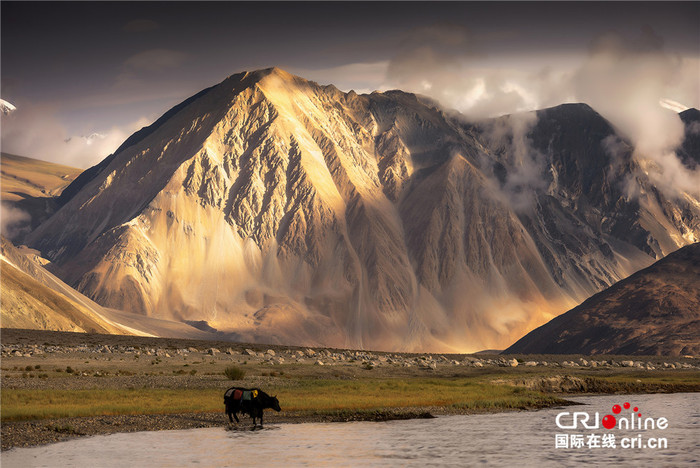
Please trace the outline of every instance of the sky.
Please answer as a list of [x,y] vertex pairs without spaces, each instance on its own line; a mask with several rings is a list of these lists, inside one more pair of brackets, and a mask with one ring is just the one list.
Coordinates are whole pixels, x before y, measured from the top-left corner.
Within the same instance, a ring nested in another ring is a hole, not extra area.
[[113,152],[131,133],[150,123],[181,101],[237,72],[276,66],[314,81],[362,93],[396,88],[428,95],[472,120],[556,105],[565,102],[587,102],[649,152],[666,152],[683,137],[677,120],[659,101],[676,110],[700,106],[700,2],[443,2],[252,2],[0,2],[0,97],[18,108],[2,118],[2,151],[87,168]]

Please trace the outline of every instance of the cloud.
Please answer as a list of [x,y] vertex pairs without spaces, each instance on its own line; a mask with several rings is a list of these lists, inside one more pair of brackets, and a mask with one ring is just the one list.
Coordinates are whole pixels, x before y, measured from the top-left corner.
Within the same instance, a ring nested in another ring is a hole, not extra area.
[[115,84],[115,88],[128,91],[142,87],[151,83],[157,80],[162,81],[165,77],[164,75],[181,66],[188,59],[188,54],[180,51],[165,49],[150,49],[133,55],[127,58],[122,65],[122,71],[116,77]]
[[124,61],[125,68],[131,70],[140,70],[152,72],[175,68],[181,65],[187,59],[187,54],[183,52],[169,49],[151,49],[132,55]]
[[700,173],[685,168],[674,152],[682,143],[685,130],[684,125],[677,113],[667,108],[687,108],[686,102],[698,103],[698,57],[685,57],[665,51],[663,40],[648,26],[641,29],[640,33],[631,37],[610,33],[599,37],[592,42],[587,58],[572,78],[573,91],[579,99],[588,103],[616,126],[634,144],[633,156],[657,187],[667,194],[673,196],[683,192],[700,195]]
[[476,120],[535,109],[543,106],[560,103],[568,97],[563,88],[563,83],[571,70],[556,70],[548,66],[542,66],[538,68],[506,66],[494,57],[489,57],[481,43],[464,27],[445,24],[437,24],[412,31],[401,44],[399,51],[390,61],[387,72],[387,80],[390,86],[430,96],[449,108],[457,109],[470,119]]
[[160,28],[160,24],[155,21],[148,19],[139,18],[134,20],[130,21],[123,26],[124,31],[137,33],[142,32],[147,32],[155,30]]
[[535,113],[521,113],[487,121],[479,126],[489,148],[502,155],[499,159],[507,170],[505,178],[499,181],[502,194],[507,198],[511,207],[518,213],[529,212],[534,208],[535,198],[535,193],[547,189],[547,182],[543,176],[546,166],[545,156],[535,149],[528,135],[537,122],[537,117]]
[[5,152],[26,156],[79,168],[87,168],[97,163],[110,154],[133,132],[150,123],[148,119],[143,117],[127,125],[105,129],[98,129],[86,135],[71,135],[62,124],[58,116],[58,109],[54,106],[36,104],[24,101],[15,112],[2,119],[2,147]]
[[12,240],[22,233],[26,232],[30,229],[29,224],[31,220],[31,216],[26,212],[20,209],[13,207],[6,203],[2,203],[0,206],[0,234],[9,239]]
[[666,50],[664,40],[649,26],[642,27],[639,32],[630,36],[612,32],[593,38],[588,48],[566,56],[528,54],[528,61],[515,69],[513,57],[489,57],[484,47],[464,28],[446,25],[433,25],[413,32],[390,62],[387,70],[387,81],[393,86],[429,96],[441,102],[443,106],[460,110],[470,121],[542,108],[569,102],[584,102],[589,104],[617,127],[635,146],[634,158],[643,164],[650,177],[660,189],[672,196],[684,191],[697,194],[700,190],[697,175],[682,165],[673,152],[683,140],[684,127],[677,113],[668,110],[700,106],[700,88],[699,83],[700,55],[670,53]]
[[389,61],[379,61],[381,62],[359,63],[354,63],[333,67],[321,69],[309,69],[292,67],[288,68],[289,72],[321,84],[333,84],[338,88],[346,92],[352,89],[359,94],[366,93],[370,93],[382,87],[381,85],[385,80]]

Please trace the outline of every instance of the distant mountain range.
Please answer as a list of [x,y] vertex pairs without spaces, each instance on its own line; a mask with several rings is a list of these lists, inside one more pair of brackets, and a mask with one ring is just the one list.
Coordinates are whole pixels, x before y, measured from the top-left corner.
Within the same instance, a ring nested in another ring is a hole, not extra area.
[[[113,155],[79,175],[56,200],[56,212],[21,240],[52,262],[46,268],[102,306],[154,318],[203,324],[234,340],[399,350],[466,351],[507,346],[521,336],[600,291],[683,246],[700,240],[700,203],[691,195],[669,196],[655,186],[632,155],[632,145],[603,118],[586,104],[568,104],[545,110],[473,123],[447,112],[425,98],[399,91],[358,95],[319,85],[274,68],[235,75],[175,106],[154,123],[131,136]],[[696,140],[688,139],[682,148],[682,158],[697,161]],[[681,116],[690,126],[695,121],[691,109]]]

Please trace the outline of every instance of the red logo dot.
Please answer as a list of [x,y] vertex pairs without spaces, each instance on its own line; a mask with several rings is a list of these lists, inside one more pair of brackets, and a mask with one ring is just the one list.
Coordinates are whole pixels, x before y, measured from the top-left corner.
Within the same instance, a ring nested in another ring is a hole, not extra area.
[[602,425],[607,429],[611,429],[615,427],[616,423],[616,419],[614,416],[610,415],[606,415],[603,419],[602,421]]
[[613,413],[618,414],[621,412],[621,408],[620,405],[615,404],[612,408]]
[[637,413],[638,417],[641,417],[641,413]]
[[638,407],[634,407],[633,410],[635,412],[639,411],[638,410]]
[[625,402],[623,406],[624,406],[625,409],[629,409],[630,408],[630,404],[629,402]]

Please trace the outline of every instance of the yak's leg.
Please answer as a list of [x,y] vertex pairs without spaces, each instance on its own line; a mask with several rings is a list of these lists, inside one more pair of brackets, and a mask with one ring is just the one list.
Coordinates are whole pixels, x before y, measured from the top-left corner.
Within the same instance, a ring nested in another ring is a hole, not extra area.
[[235,418],[237,424],[238,423],[240,422],[237,416],[237,413],[233,412],[235,413],[232,413],[234,418]]
[[263,411],[261,411],[260,416],[260,426],[262,429],[263,425]]
[[230,413],[226,413],[228,414],[229,422],[232,423],[233,423],[232,413],[228,412]]

